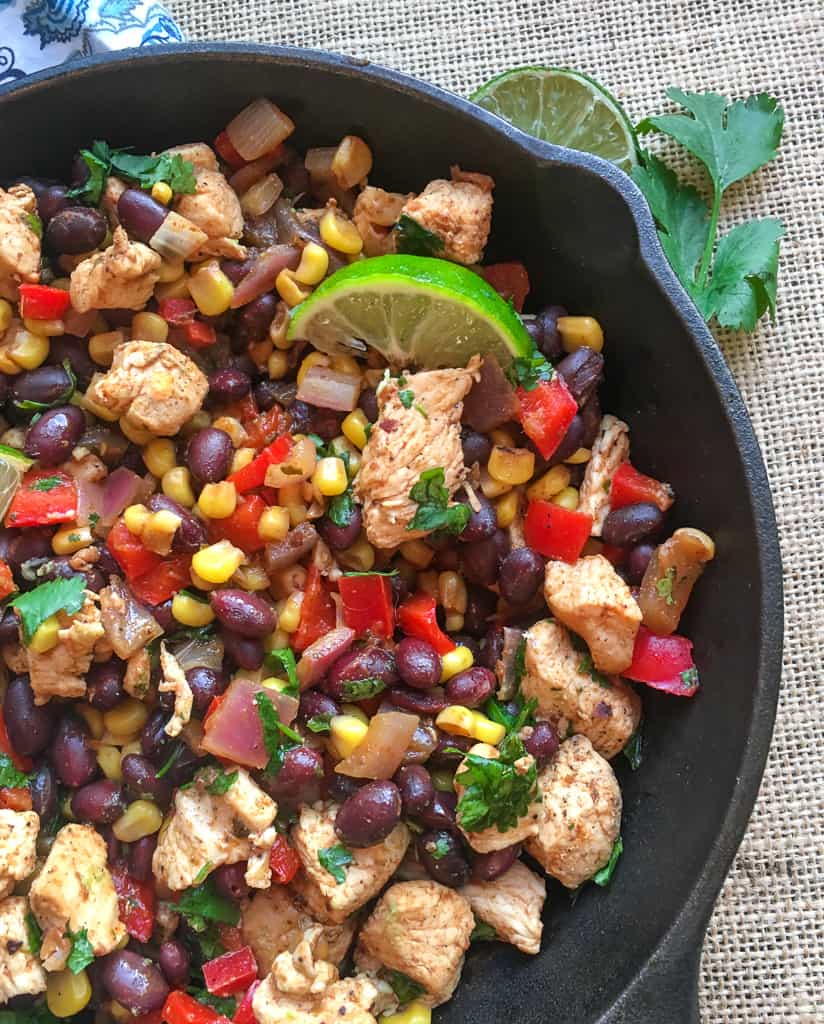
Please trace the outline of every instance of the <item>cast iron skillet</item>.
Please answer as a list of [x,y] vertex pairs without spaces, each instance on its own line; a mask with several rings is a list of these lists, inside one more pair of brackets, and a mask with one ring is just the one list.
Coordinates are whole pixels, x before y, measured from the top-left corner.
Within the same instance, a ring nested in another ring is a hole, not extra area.
[[496,180],[492,259],[519,258],[528,265],[535,302],[556,301],[600,319],[606,334],[607,384],[604,406],[631,422],[634,464],[676,486],[675,525],[696,525],[715,537],[719,556],[699,585],[682,627],[693,640],[704,689],[693,701],[645,692],[645,760],[638,773],[616,761],[624,795],[624,855],[609,889],[586,886],[573,909],[561,886],[550,888],[543,953],[530,959],[501,944],[482,945],[471,952],[457,996],[435,1016],[444,1024],[517,1021],[521,1024],[693,1024],[698,1021],[697,968],[705,925],[750,814],[767,754],[778,694],[782,635],[781,565],[771,498],[760,452],[740,396],[714,341],[662,256],[646,205],[631,180],[609,163],[531,139],[467,101],[389,70],[348,58],[288,48],[206,44],[136,50],[34,75],[0,94],[0,124],[6,141],[0,152],[0,183],[22,174],[65,176],[75,149],[97,137],[144,152],[187,141],[212,139],[234,113],[261,93],[274,99],[297,121],[297,146],[333,144],[346,131],[365,136],[377,157],[372,181],[393,190],[418,190],[430,178],[447,175],[450,163],[490,173]]

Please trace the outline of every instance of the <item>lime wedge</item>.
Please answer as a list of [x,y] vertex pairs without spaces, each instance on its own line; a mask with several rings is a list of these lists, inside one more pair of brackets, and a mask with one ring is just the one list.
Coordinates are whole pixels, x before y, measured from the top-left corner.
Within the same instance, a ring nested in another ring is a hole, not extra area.
[[457,264],[434,258],[405,255],[388,255],[359,261],[334,273],[293,311],[288,334],[291,340],[306,339],[325,354],[362,354],[368,345],[380,351],[393,367],[438,368],[464,366],[473,354],[493,353],[504,368],[516,357],[529,355],[534,346],[516,311],[479,275]]
[[537,66],[515,69],[502,73],[483,85],[469,98],[534,137],[562,146],[594,154],[615,163],[628,173],[638,163],[637,144],[631,122],[618,101],[598,83],[584,74],[569,69]]
[[0,444],[0,521],[4,517],[19,486],[20,480],[29,467],[33,464],[33,460],[17,449]]

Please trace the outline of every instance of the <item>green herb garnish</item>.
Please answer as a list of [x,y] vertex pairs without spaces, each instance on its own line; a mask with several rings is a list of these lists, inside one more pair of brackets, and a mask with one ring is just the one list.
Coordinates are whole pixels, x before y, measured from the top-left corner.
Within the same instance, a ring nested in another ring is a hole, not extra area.
[[28,226],[39,239],[42,239],[43,235],[43,226],[42,221],[36,213],[29,212],[25,214],[25,221]]
[[629,763],[632,770],[635,771],[640,767],[643,759],[643,748],[642,723],[640,723],[629,739],[623,749],[622,753]]
[[178,903],[173,905],[176,912],[184,916],[192,929],[197,932],[204,932],[209,920],[236,926],[240,918],[240,910],[234,902],[218,893],[212,878],[208,878],[205,882],[185,891]]
[[346,876],[346,867],[353,862],[353,854],[342,844],[337,844],[318,851],[318,860],[321,865],[335,880],[337,884],[343,884]]
[[314,733],[325,733],[330,731],[331,714],[327,713],[319,715],[313,716],[306,721],[307,728]]
[[185,748],[184,743],[178,743],[173,749],[170,755],[161,767],[156,773],[156,778],[162,778],[171,770],[180,758]]
[[401,971],[393,970],[387,970],[383,975],[395,994],[401,1006],[407,1005],[425,993],[425,989],[420,984],[416,982]]
[[107,177],[113,174],[138,184],[145,189],[150,189],[159,182],[166,182],[175,194],[193,194],[196,190],[196,177],[193,165],[178,154],[160,154],[156,156],[142,156],[119,149],[113,149],[104,141],[96,140],[89,150],[81,150],[80,154],[90,173],[85,183],[67,192],[68,197],[78,199],[90,205],[97,205],[100,201]]
[[675,599],[673,593],[676,580],[676,566],[670,566],[666,571],[665,575],[657,580],[655,585],[658,595],[663,598],[668,606],[675,605]]
[[237,769],[228,773],[219,768],[218,773],[212,781],[208,784],[207,790],[210,794],[218,796],[225,795],[237,779],[239,774]]
[[86,581],[85,576],[80,575],[68,578],[50,581],[17,596],[7,603],[16,609],[21,619],[24,643],[29,644],[38,627],[51,616],[62,610],[71,615],[76,613],[84,606]]
[[342,697],[349,701],[357,701],[373,697],[385,689],[385,685],[383,681],[377,678],[370,677],[361,679],[345,681],[341,685]]
[[491,925],[476,918],[476,924],[470,936],[470,942],[491,941],[497,940],[497,934],[495,930]]
[[444,249],[444,242],[438,235],[428,230],[406,214],[402,214],[395,226],[397,252],[405,254],[424,256],[435,256]]
[[459,534],[465,529],[470,517],[470,510],[468,506],[460,503],[449,506],[449,493],[444,484],[445,476],[443,468],[437,467],[423,472],[410,491],[409,497],[419,505],[412,521],[407,525],[406,530],[444,530],[451,534]]
[[514,387],[521,387],[526,391],[532,391],[541,383],[552,380],[555,374],[554,367],[535,349],[530,357],[518,357],[514,359],[506,372],[508,378]]
[[35,956],[39,955],[42,943],[42,930],[32,912],[30,911],[26,913],[25,924],[28,944],[27,948],[28,952]]
[[198,871],[193,881],[195,885],[198,885],[205,881],[214,866],[212,861],[208,861]]
[[195,986],[189,986],[186,990],[188,994],[195,998],[198,1002],[211,1008],[228,1020],[231,1020],[237,1009],[237,1004],[235,999],[227,997],[215,996],[206,989]]
[[609,860],[606,865],[593,875],[592,880],[596,885],[603,887],[609,884],[613,875],[616,865],[623,851],[623,846],[622,837],[619,835],[614,844]]
[[263,772],[270,775],[276,775],[282,767],[287,750],[294,746],[302,744],[302,739],[299,734],[280,721],[279,714],[270,696],[265,691],[258,691],[254,696],[263,733],[264,744],[270,758]]
[[398,392],[398,397],[404,408],[409,409],[413,405],[415,398],[414,392],[410,389],[403,389]]
[[526,757],[526,749],[515,732],[508,734],[499,745],[500,758],[494,760],[475,754],[467,754],[456,780],[465,790],[457,806],[457,813],[461,827],[467,832],[477,832],[493,826],[503,833],[516,826],[519,818],[527,814],[530,806],[538,797],[537,770],[533,760],[515,767],[515,763]]
[[694,689],[699,686],[699,676],[697,668],[694,666],[679,673],[682,682],[682,686],[685,690]]
[[67,936],[71,942],[71,949],[65,965],[72,974],[78,974],[94,961],[94,953],[85,927],[75,933],[68,931]]
[[444,835],[439,835],[435,841],[427,845],[427,851],[434,861],[438,861],[442,859],[450,853],[451,845],[448,839]]
[[30,776],[18,770],[14,765],[9,755],[4,754],[0,754],[0,788],[21,788],[26,786],[29,782]]
[[296,670],[296,660],[293,650],[287,647],[273,650],[268,652],[265,659],[267,669],[274,672],[278,671],[286,673],[288,684],[281,692],[290,696],[298,696],[300,688]]

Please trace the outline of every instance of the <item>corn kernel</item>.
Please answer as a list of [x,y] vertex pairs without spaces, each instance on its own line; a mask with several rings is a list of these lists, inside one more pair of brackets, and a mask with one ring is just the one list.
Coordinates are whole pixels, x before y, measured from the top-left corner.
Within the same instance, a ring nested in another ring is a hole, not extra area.
[[92,988],[85,969],[75,973],[67,969],[47,974],[46,1000],[48,1008],[55,1017],[62,1019],[72,1017],[85,1008],[91,999]]
[[296,384],[300,387],[306,375],[310,369],[316,366],[326,367],[330,365],[330,360],[329,356],[318,351],[313,351],[303,359],[296,375]]
[[185,274],[166,283],[160,283],[155,286],[154,297],[159,301],[169,298],[190,298],[188,275]]
[[445,628],[447,632],[459,632],[463,630],[465,621],[465,617],[462,613],[446,613],[445,618]]
[[192,567],[195,573],[209,583],[217,584],[227,582],[244,560],[244,553],[225,539],[198,551],[192,558]]
[[11,323],[13,316],[13,308],[11,304],[8,300],[0,298],[0,334],[6,333]]
[[28,645],[29,649],[39,654],[45,653],[57,646],[58,642],[58,632],[61,627],[57,615],[52,615],[43,621],[38,627],[32,637]]
[[512,486],[525,483],[533,476],[535,457],[533,452],[525,448],[514,448],[495,445],[489,457],[487,468],[490,476],[497,481]]
[[287,336],[290,319],[289,307],[284,301],[278,303],[275,315],[269,327],[269,337],[276,349],[283,350],[291,349],[295,342]]
[[220,416],[211,423],[212,427],[222,431],[229,436],[235,448],[243,447],[248,440],[248,434],[240,420],[235,417],[227,416]]
[[102,333],[93,334],[88,340],[88,352],[91,359],[100,366],[111,366],[113,359],[114,348],[124,342],[125,338],[124,332],[119,329]]
[[[101,405],[96,402],[87,394],[76,394],[73,399],[78,405],[98,418],[108,422],[116,422],[119,418],[119,414],[106,407]],[[98,378],[103,375],[97,374],[92,379],[92,383]],[[0,370],[7,372],[4,367],[0,364]]]
[[575,465],[587,463],[590,460],[592,453],[590,449],[581,447],[577,449],[564,461],[568,464]]
[[501,496],[507,493],[512,489],[512,485],[498,481],[491,476],[486,467],[480,467],[480,485],[481,491],[487,499],[492,499]]
[[288,690],[291,685],[288,680],[274,677],[268,677],[260,681],[262,686],[274,690],[281,693]]
[[207,625],[213,621],[215,616],[210,605],[203,601],[197,599],[186,593],[180,592],[173,597],[171,612],[175,620],[185,626],[195,628]]
[[173,191],[169,184],[164,181],[159,181],[154,183],[151,189],[151,195],[154,200],[166,206],[170,203],[173,197]]
[[380,1017],[381,1024],[431,1024],[431,1008],[418,1002],[411,1002],[402,1012]]
[[133,802],[124,813],[112,826],[112,830],[116,838],[122,842],[134,842],[140,839],[158,832],[163,821],[163,815],[155,804],[147,800],[140,799]]
[[312,479],[313,485],[322,496],[329,497],[339,495],[346,491],[348,484],[348,479],[345,464],[341,458],[330,456],[318,460]]
[[6,346],[6,352],[14,364],[18,367],[25,370],[33,370],[42,364],[48,356],[50,348],[49,338],[44,335],[36,334],[21,328],[15,334],[10,344]]
[[230,582],[235,586],[247,591],[260,591],[267,590],[271,584],[268,576],[262,567],[255,565],[241,565],[233,575]]
[[455,571],[444,571],[438,575],[438,598],[445,611],[452,612],[465,613],[468,597],[466,584],[461,576]]
[[468,737],[472,737],[475,723],[473,713],[470,709],[460,705],[452,705],[440,711],[435,720],[436,726],[448,734]]
[[169,438],[156,438],[147,444],[142,453],[143,461],[150,472],[156,477],[161,478],[170,470],[174,468],[177,462],[175,445]]
[[434,557],[435,551],[427,545],[420,538],[400,543],[399,550],[402,556],[417,569],[426,569]]
[[106,730],[115,735],[128,736],[138,732],[145,724],[148,717],[148,710],[146,705],[137,699],[130,697],[124,697],[115,707],[104,713],[103,720]]
[[512,490],[497,499],[495,503],[496,517],[498,527],[502,529],[508,528],[515,520],[518,514],[520,506],[520,492],[517,490]]
[[551,468],[541,477],[530,485],[527,490],[527,497],[531,500],[550,500],[568,486],[571,476],[571,472],[566,466],[561,464]]
[[121,750],[113,745],[104,744],[99,747],[96,752],[96,759],[99,766],[106,778],[115,781],[122,781],[123,778],[121,766],[122,757]]
[[53,319],[45,320],[23,317],[23,324],[26,329],[37,335],[42,335],[47,337],[62,336],[65,332],[65,327],[64,322],[60,319]]
[[471,667],[474,663],[474,659],[471,651],[468,647],[463,646],[459,646],[452,650],[442,655],[442,665],[441,682],[445,682],[449,679],[461,672]]
[[249,343],[247,347],[247,352],[250,358],[254,363],[257,369],[260,370],[267,368],[268,361],[273,352],[273,344],[269,337],[261,340]]
[[290,523],[288,510],[280,506],[269,506],[262,514],[258,522],[257,528],[259,537],[266,541],[275,541],[284,539],[289,531]]
[[151,514],[144,504],[136,504],[127,507],[123,513],[123,520],[128,530],[135,535],[140,535]]
[[299,591],[289,596],[284,603],[278,619],[277,626],[278,629],[290,634],[296,632],[300,624],[303,593]]
[[280,296],[289,307],[294,307],[306,299],[311,292],[307,289],[302,289],[296,281],[294,277],[294,272],[285,268],[278,275],[275,282],[275,286],[277,291]]
[[15,375],[21,373],[21,368],[16,364],[7,351],[0,349],[0,372],[9,375]]
[[139,312],[132,318],[131,327],[131,339],[162,343],[167,340],[169,329],[168,323],[158,314],[150,312]]
[[98,740],[102,737],[105,731],[102,712],[98,709],[94,708],[87,704],[77,704],[75,709],[85,721],[93,739]]
[[253,461],[257,453],[255,449],[250,447],[239,447],[234,452],[230,469],[230,475],[239,471]]
[[581,347],[588,347],[599,353],[603,350],[604,338],[601,326],[596,319],[586,316],[566,316],[558,318],[556,324],[561,337],[562,347],[567,353],[571,353]]
[[176,466],[164,472],[161,482],[161,487],[164,494],[186,508],[191,508],[195,503],[195,496],[191,484],[191,475],[187,467]]
[[58,555],[70,555],[92,544],[93,540],[90,528],[86,526],[79,526],[75,524],[60,529],[53,535],[51,542],[53,551]]
[[140,536],[144,545],[157,554],[166,555],[170,553],[175,533],[182,523],[181,517],[170,511],[164,509],[150,514],[144,525]]
[[174,260],[162,259],[157,271],[160,284],[168,284],[179,281],[184,277],[186,268],[183,260]]
[[363,247],[363,241],[355,225],[332,210],[328,210],[321,218],[319,226],[321,238],[324,243],[337,251],[351,255],[359,254]]
[[119,420],[119,426],[122,433],[134,444],[143,447],[149,444],[153,438],[153,434],[147,429],[132,424],[125,416]]
[[203,515],[210,519],[225,519],[233,514],[237,506],[237,491],[234,483],[227,480],[216,483],[209,483],[205,484],[198,499],[198,507]]
[[367,442],[366,428],[369,422],[363,410],[358,408],[346,415],[343,421],[341,428],[344,435],[351,443],[359,449],[363,449]]
[[497,445],[501,447],[508,448],[517,447],[516,441],[511,432],[501,428],[496,428],[489,431],[488,436],[493,445]]
[[329,265],[329,254],[324,247],[314,242],[309,242],[302,251],[300,262],[294,273],[296,281],[300,284],[311,286],[319,284],[326,275]]
[[359,537],[350,547],[337,553],[337,559],[348,571],[367,572],[372,569],[375,563],[375,550],[365,537]]
[[368,731],[368,724],[353,715],[347,714],[332,716],[330,723],[330,739],[339,758],[347,758],[360,745]]
[[279,380],[287,375],[289,368],[289,359],[285,352],[276,349],[269,357],[267,363],[267,371],[270,379]]
[[234,292],[234,287],[229,279],[221,269],[216,261],[210,261],[189,277],[189,291],[201,314],[205,316],[218,316],[227,311],[230,307]]
[[573,511],[577,509],[579,501],[579,493],[576,487],[568,486],[558,493],[551,499],[552,503],[556,504]]
[[493,760],[500,759],[500,752],[496,747],[484,742],[480,742],[473,744],[466,753]]
[[210,582],[199,576],[194,569],[190,566],[189,574],[192,585],[198,590],[206,592],[213,590],[219,585]]
[[497,746],[506,734],[506,727],[493,721],[478,711],[472,711],[473,718],[472,737],[480,742],[487,743],[493,746]]
[[125,757],[131,754],[142,754],[142,748],[140,740],[136,740],[125,744],[120,748],[121,757]]

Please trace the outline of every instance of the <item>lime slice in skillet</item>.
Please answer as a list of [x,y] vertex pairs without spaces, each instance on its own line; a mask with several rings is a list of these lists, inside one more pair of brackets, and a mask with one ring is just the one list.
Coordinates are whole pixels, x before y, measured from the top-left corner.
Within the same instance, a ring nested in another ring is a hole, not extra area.
[[309,340],[318,350],[330,354],[364,352],[364,344],[379,350],[393,367],[417,366],[425,369],[464,366],[474,353],[493,353],[504,368],[516,357],[530,355],[534,345],[516,312],[482,277],[464,267],[440,259],[407,255],[388,255],[358,261],[336,272],[320,285],[310,297],[293,310],[288,338]]
[[586,75],[569,69],[537,66],[510,70],[495,77],[481,87],[469,98],[534,137],[562,146],[594,154],[615,163],[628,173],[638,162],[636,139],[631,123],[618,101],[604,88]]

